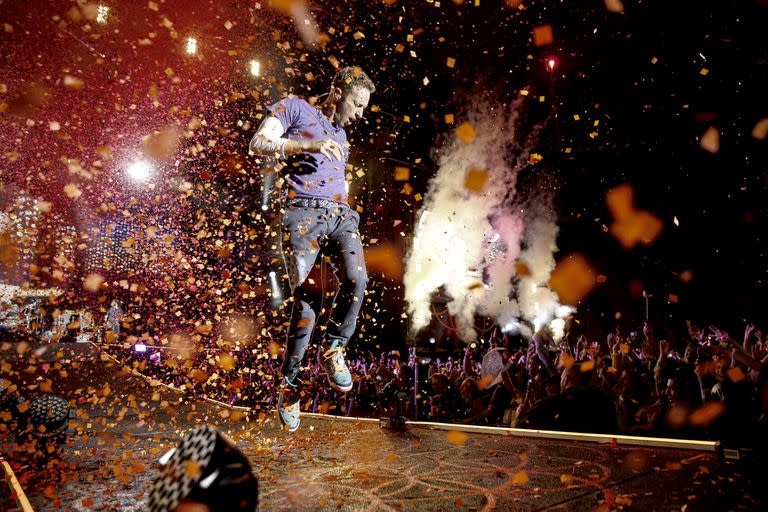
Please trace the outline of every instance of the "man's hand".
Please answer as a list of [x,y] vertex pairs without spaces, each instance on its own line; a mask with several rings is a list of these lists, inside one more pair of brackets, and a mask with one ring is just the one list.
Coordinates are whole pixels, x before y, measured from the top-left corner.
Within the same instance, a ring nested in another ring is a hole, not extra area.
[[344,150],[342,145],[333,139],[324,139],[326,140],[312,141],[308,142],[306,150],[313,152],[318,152],[332,160],[334,159],[340,161],[344,161]]

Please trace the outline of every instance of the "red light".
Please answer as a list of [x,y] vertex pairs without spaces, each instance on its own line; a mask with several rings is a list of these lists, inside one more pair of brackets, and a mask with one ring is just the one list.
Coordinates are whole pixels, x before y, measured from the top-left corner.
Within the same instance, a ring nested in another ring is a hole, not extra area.
[[547,65],[550,71],[553,71],[557,63],[556,59],[555,58],[551,58],[547,60]]

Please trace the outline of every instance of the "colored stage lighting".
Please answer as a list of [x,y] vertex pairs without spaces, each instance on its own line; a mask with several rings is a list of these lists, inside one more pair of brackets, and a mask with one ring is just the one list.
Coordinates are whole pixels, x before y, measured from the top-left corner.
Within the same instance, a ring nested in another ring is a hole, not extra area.
[[196,53],[197,51],[197,39],[193,37],[189,37],[188,39],[187,37],[186,48],[186,52],[191,55]]
[[141,161],[136,161],[128,166],[127,171],[128,176],[137,181],[144,181],[148,179],[152,172],[152,168],[147,162]]
[[557,60],[553,57],[552,57],[547,60],[547,66],[550,72],[554,71],[554,70],[557,65]]

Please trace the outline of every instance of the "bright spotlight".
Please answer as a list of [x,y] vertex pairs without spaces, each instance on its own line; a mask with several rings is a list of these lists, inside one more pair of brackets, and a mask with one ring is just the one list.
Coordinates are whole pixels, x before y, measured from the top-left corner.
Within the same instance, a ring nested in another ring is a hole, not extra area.
[[146,344],[142,343],[136,343],[134,346],[134,350],[139,353],[144,353],[147,351],[147,347]]
[[557,61],[554,57],[550,57],[547,62],[547,66],[550,72],[552,72],[556,66],[557,65]]
[[96,19],[97,23],[101,24],[105,24],[108,16],[109,11],[109,7],[104,5],[99,4],[97,8],[97,12]]
[[270,271],[268,275],[270,283],[270,290],[272,295],[271,304],[274,309],[278,309],[283,301],[283,295],[282,290],[275,271]]
[[266,211],[269,210],[269,206],[265,204],[261,206],[262,211]]
[[197,42],[196,38],[192,37],[188,37],[187,39],[186,48],[186,52],[191,55],[196,53],[197,49]]
[[133,162],[127,169],[128,176],[137,181],[144,181],[148,179],[150,175],[152,170],[150,165],[146,162],[142,161]]
[[249,64],[250,73],[254,76],[259,76],[260,74],[260,62],[256,60],[251,60]]

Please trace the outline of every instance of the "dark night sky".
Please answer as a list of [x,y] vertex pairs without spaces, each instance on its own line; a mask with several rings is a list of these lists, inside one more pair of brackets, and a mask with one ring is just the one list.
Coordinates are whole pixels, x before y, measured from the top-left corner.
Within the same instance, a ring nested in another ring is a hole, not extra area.
[[[37,195],[57,188],[28,170],[46,158],[52,162],[51,180],[68,180],[56,162],[62,154],[93,154],[93,144],[108,144],[116,154],[150,129],[169,122],[168,108],[154,109],[146,99],[150,85],[157,85],[163,106],[180,105],[201,112],[226,90],[247,80],[241,71],[245,61],[260,52],[273,83],[260,83],[253,89],[270,89],[240,113],[245,117],[279,96],[286,86],[305,96],[321,94],[333,72],[328,57],[363,66],[380,86],[372,101],[385,113],[370,113],[368,126],[354,136],[357,162],[381,160],[371,185],[392,184],[390,156],[413,166],[411,185],[422,194],[436,166],[431,160],[433,145],[451,129],[443,117],[452,112],[460,123],[462,109],[478,97],[508,105],[524,87],[531,92],[522,108],[532,121],[543,121],[549,115],[550,81],[544,62],[552,54],[559,59],[554,78],[559,146],[572,152],[554,155],[549,130],[534,150],[546,156],[542,164],[523,170],[524,183],[554,189],[560,220],[560,253],[583,252],[606,279],[580,308],[585,315],[601,310],[610,320],[616,310],[631,318],[643,309],[637,291],[650,291],[655,314],[720,322],[735,327],[745,319],[758,322],[767,304],[765,255],[766,193],[766,142],[750,136],[755,123],[768,116],[765,28],[768,24],[767,2],[624,1],[624,14],[608,12],[602,0],[581,2],[545,1],[519,3],[483,0],[478,8],[470,2],[380,1],[317,2],[311,7],[323,31],[335,30],[326,48],[313,54],[297,48],[291,21],[246,2],[159,2],[159,11],[147,9],[146,2],[115,2],[121,34],[107,32],[91,44],[107,56],[100,65],[91,51],[51,21],[53,15],[65,16],[73,2],[4,1],[0,2],[2,15],[15,29],[0,36],[0,81],[7,84],[6,102],[34,79],[56,93],[37,115],[42,122],[73,115],[70,139],[52,139],[47,132],[24,128],[24,116],[0,118],[0,143],[21,156],[3,163],[7,180],[26,183]],[[602,228],[611,221],[604,199],[607,190],[624,183],[634,186],[637,207],[649,210],[664,222],[664,231],[655,244],[626,251]],[[193,30],[199,37],[206,59],[190,65],[159,21],[167,14],[181,37]],[[399,120],[410,116],[387,151],[365,140],[376,133],[376,120]],[[397,192],[387,196],[386,219],[413,217],[413,210]],[[716,155],[702,150],[697,139],[712,125],[722,133]],[[63,71],[85,77],[86,91],[58,92]],[[536,48],[531,38],[533,28],[551,23],[555,39],[551,45]],[[95,112],[95,107],[138,102],[137,111]],[[158,33],[151,47],[134,44],[150,32]],[[163,70],[172,66],[182,83],[171,84]],[[96,186],[85,191],[97,205],[101,191]],[[678,274],[690,270],[694,279],[684,284]],[[67,28],[85,39],[79,22]],[[232,30],[221,27],[228,18],[237,22]],[[445,65],[448,57],[457,60],[454,69]],[[540,94],[549,98],[543,105],[536,101]],[[288,40],[291,49],[275,48]],[[669,293],[680,298],[669,304]],[[248,142],[244,133],[237,144]]]

